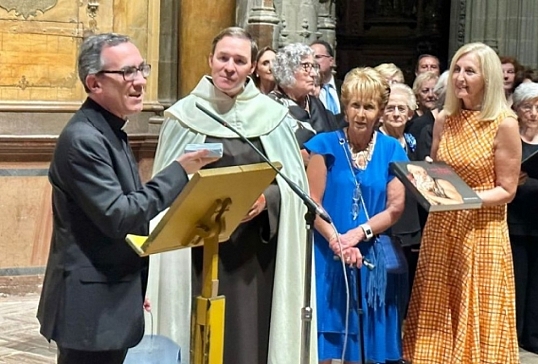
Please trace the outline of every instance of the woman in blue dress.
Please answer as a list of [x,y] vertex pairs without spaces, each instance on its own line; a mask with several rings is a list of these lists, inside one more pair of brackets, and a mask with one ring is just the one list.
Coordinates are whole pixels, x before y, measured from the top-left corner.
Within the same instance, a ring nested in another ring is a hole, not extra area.
[[[347,127],[338,131],[319,134],[304,145],[312,153],[307,172],[312,198],[323,206],[332,217],[337,232],[328,224],[318,218],[315,222],[315,252],[319,361],[324,364],[343,357],[346,363],[359,362],[360,355],[358,313],[357,275],[361,278],[361,300],[364,313],[362,321],[364,330],[365,356],[368,362],[381,363],[400,363],[402,355],[401,344],[401,318],[398,299],[401,290],[392,274],[387,274],[383,261],[383,250],[375,241],[374,235],[386,232],[398,219],[403,211],[405,196],[403,184],[389,171],[390,162],[408,160],[405,152],[397,140],[374,130],[389,98],[390,86],[376,70],[368,68],[355,68],[347,74],[342,87],[342,100]],[[371,272],[362,265],[363,256],[377,266]],[[349,306],[347,300],[348,292],[351,298]]]

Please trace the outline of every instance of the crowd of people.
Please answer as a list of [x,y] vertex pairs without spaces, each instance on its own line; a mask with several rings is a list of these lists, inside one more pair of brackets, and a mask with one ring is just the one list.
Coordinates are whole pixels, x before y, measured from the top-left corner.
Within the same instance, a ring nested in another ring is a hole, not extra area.
[[[521,160],[538,151],[538,90],[534,72],[521,66],[514,57],[500,57],[487,44],[471,43],[460,47],[444,73],[438,58],[427,54],[418,57],[413,86],[406,85],[403,72],[393,63],[351,69],[342,81],[335,78],[336,58],[331,44],[319,39],[312,44],[292,43],[280,49],[259,48],[251,35],[239,27],[224,28],[214,39],[208,59],[210,71],[189,94],[165,111],[157,148],[152,180],[142,185],[124,128],[127,117],[142,110],[144,88],[151,69],[128,37],[110,33],[90,37],[83,42],[78,60],[79,76],[89,97],[61,133],[50,169],[54,214],[53,237],[38,313],[42,334],[59,345],[58,363],[123,363],[128,349],[136,344],[144,333],[144,308],[153,312],[157,332],[169,337],[183,347],[190,346],[191,299],[199,294],[202,284],[203,248],[193,248],[155,255],[149,260],[137,256],[123,240],[127,233],[147,234],[151,219],[154,225],[188,182],[188,175],[200,170],[262,162],[247,143],[195,107],[200,104],[236,127],[271,160],[281,162],[283,172],[333,218],[331,224],[317,216],[314,225],[312,295],[313,312],[310,363],[330,364],[332,360],[362,364],[519,363],[518,345],[538,354],[538,249],[534,197],[538,192],[538,181],[520,170]],[[301,309],[304,303],[306,236],[303,202],[283,180],[278,177],[256,201],[229,240],[219,245],[219,295],[226,296],[224,364],[298,364],[304,354]],[[482,198],[480,209],[426,213],[391,170],[390,163],[411,160],[444,161]],[[183,153],[188,143],[222,143],[224,152],[222,158],[209,158],[206,151]]]

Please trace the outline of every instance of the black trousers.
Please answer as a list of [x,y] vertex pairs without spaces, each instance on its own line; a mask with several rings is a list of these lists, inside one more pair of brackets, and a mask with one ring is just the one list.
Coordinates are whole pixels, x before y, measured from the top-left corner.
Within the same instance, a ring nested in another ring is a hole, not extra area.
[[127,349],[123,350],[105,351],[82,351],[65,348],[58,346],[58,358],[57,363],[60,364],[121,364],[123,363],[127,353]]
[[510,235],[510,237],[513,259],[515,280],[516,296],[516,324],[519,342],[520,346],[532,352],[538,353],[538,237]]

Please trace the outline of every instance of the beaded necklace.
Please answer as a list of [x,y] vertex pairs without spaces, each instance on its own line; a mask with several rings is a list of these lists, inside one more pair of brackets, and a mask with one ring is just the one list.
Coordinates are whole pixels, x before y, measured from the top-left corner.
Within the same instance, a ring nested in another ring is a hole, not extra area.
[[361,170],[365,170],[370,160],[371,160],[376,141],[377,134],[378,133],[374,132],[370,141],[365,149],[357,152],[353,152],[353,148],[349,142],[349,138],[346,137],[346,143],[351,154],[351,158],[355,167]]

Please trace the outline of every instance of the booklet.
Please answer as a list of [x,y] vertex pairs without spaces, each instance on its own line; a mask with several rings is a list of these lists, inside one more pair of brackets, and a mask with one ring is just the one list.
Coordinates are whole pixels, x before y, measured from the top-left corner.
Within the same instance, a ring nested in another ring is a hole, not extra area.
[[455,172],[450,166],[443,162],[409,161],[405,162],[394,162],[389,165],[393,172],[404,185],[416,198],[419,203],[429,212],[469,209],[476,209],[482,207],[482,201],[478,196]]
[[199,144],[187,144],[185,148],[185,153],[193,152],[201,150],[206,149],[209,151],[208,157],[222,157],[223,155],[223,144],[221,143],[201,143]]

